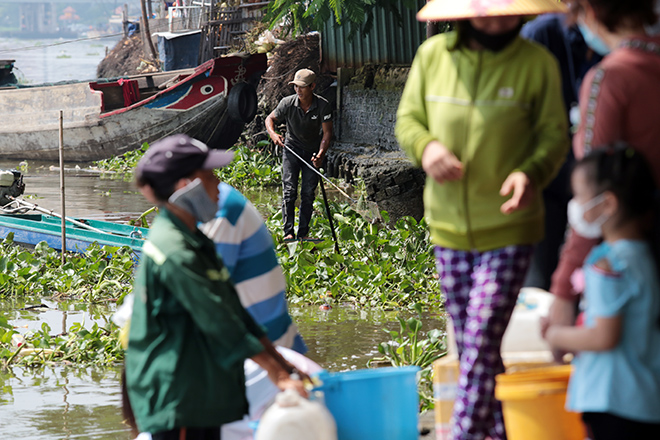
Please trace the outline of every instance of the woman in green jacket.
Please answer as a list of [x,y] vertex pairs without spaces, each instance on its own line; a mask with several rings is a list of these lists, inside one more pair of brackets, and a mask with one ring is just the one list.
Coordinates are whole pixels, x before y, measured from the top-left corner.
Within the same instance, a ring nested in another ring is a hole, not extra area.
[[558,66],[552,55],[541,47],[518,36],[523,16],[563,10],[556,0],[432,0],[417,15],[419,20],[458,20],[455,31],[433,37],[419,47],[397,113],[396,135],[403,149],[427,174],[424,201],[447,311],[452,316],[460,360],[460,375],[451,429],[454,440],[491,438],[497,440],[506,438],[500,404],[494,398],[494,376],[504,370],[500,352],[501,341],[529,265],[534,243],[542,239],[544,214],[541,192],[561,166],[569,146]]

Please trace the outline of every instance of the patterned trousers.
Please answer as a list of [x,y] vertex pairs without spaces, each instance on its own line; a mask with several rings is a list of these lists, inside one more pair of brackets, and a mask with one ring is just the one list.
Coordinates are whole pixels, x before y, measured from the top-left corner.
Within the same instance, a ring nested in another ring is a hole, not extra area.
[[500,402],[494,398],[495,376],[504,371],[500,350],[503,335],[509,321],[531,260],[533,246],[524,245],[507,247],[484,252],[472,251],[462,251],[439,247],[435,248],[437,267],[445,300],[445,306],[453,321],[460,362],[459,381],[452,420],[452,440],[483,440],[488,436],[495,440],[505,440],[506,436]]

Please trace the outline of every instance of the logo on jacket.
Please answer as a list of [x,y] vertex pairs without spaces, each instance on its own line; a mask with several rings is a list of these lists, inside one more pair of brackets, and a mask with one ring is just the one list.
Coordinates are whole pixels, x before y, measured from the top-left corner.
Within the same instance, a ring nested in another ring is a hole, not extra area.
[[311,118],[311,120],[316,120],[318,119],[318,115],[312,115]]
[[498,94],[499,97],[505,99],[509,99],[513,97],[514,95],[514,89],[511,87],[503,87],[499,89]]

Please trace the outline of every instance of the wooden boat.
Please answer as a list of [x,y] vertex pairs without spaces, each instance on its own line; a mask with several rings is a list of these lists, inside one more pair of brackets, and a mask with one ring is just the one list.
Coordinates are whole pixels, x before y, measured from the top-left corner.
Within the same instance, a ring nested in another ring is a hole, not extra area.
[[228,148],[238,139],[244,124],[253,118],[256,112],[257,100],[254,86],[266,68],[266,58],[264,54],[241,56],[229,56],[211,60],[193,69],[138,75],[119,79],[0,88],[0,106],[3,110],[0,120],[0,159],[39,160],[59,160],[59,114],[63,114],[64,160],[69,161],[85,162],[108,158],[139,148],[143,142],[152,142],[173,133],[187,133],[214,148]]
[[[103,246],[111,246],[116,247],[129,246],[139,257],[148,229],[98,220],[77,219],[76,221],[94,229],[89,229],[82,226],[67,222],[66,233],[66,251],[83,253],[94,241]],[[0,239],[5,239],[11,232],[15,243],[32,247],[44,240],[52,249],[62,250],[61,229],[61,219],[57,217],[43,214],[0,214]]]

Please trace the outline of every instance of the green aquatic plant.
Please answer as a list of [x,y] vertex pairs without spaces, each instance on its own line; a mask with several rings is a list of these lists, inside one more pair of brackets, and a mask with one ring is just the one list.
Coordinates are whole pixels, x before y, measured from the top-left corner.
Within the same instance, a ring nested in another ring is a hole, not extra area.
[[9,234],[0,244],[0,297],[27,296],[69,297],[92,301],[123,298],[131,289],[133,277],[132,273],[135,262],[135,256],[131,248],[101,247],[97,244],[93,244],[82,254],[69,253],[63,265],[59,252],[51,248],[44,242],[38,243],[32,251],[17,246],[13,241],[13,234]]
[[250,148],[244,145],[239,145],[233,148],[235,155],[233,162],[228,166],[215,171],[220,180],[229,184],[240,190],[243,189],[256,187],[277,186],[281,184],[281,159],[265,151],[264,147],[268,145],[268,141],[262,141],[257,144],[256,148]]
[[[446,355],[445,336],[444,332],[434,328],[423,335],[422,330],[422,320],[413,317],[406,320],[397,316],[400,326],[399,331],[385,330],[392,340],[378,344],[378,350],[383,356],[369,361],[366,366],[370,367],[372,362],[386,362],[395,367],[410,366],[418,366],[421,370],[418,376],[418,389],[422,411],[433,409],[434,405],[432,374],[433,362]],[[421,317],[422,305],[417,302],[413,307]]]
[[[338,239],[339,254],[335,250],[332,235],[322,201],[316,200],[314,205],[315,213],[310,228],[324,239],[319,243],[298,242],[294,244],[283,243],[281,232],[275,233],[278,253],[287,279],[287,291],[290,301],[316,304],[349,302],[358,307],[376,307],[396,309],[420,302],[430,305],[440,304],[439,288],[435,273],[434,259],[425,220],[418,222],[413,217],[404,217],[388,227],[389,218],[386,212],[381,213],[384,223],[369,221],[349,205],[329,202]],[[281,231],[281,212],[274,209],[267,223],[271,231]]]
[[149,147],[149,143],[144,142],[139,149],[127,152],[119,156],[101,160],[94,162],[94,165],[100,170],[115,173],[126,174],[128,179],[132,178],[132,173],[137,164]]
[[[261,188],[269,186],[278,186],[281,182],[281,159],[270,154],[264,150],[265,144],[261,142],[253,149],[243,145],[238,145],[231,149],[236,154],[233,162],[228,166],[216,171],[216,175],[223,181],[239,189],[254,188]],[[94,162],[95,166],[100,170],[117,174],[128,180],[132,179],[132,174],[137,164],[149,147],[149,143],[144,143],[140,149],[128,152],[112,158]]]
[[5,367],[13,365],[37,366],[56,363],[83,365],[93,364],[100,365],[113,365],[123,361],[124,353],[119,340],[119,330],[114,324],[107,322],[104,327],[95,322],[89,329],[81,323],[73,323],[66,332],[58,335],[52,335],[48,323],[42,323],[41,328],[35,331],[29,332],[24,335],[13,329],[4,316],[0,316],[0,362]]

